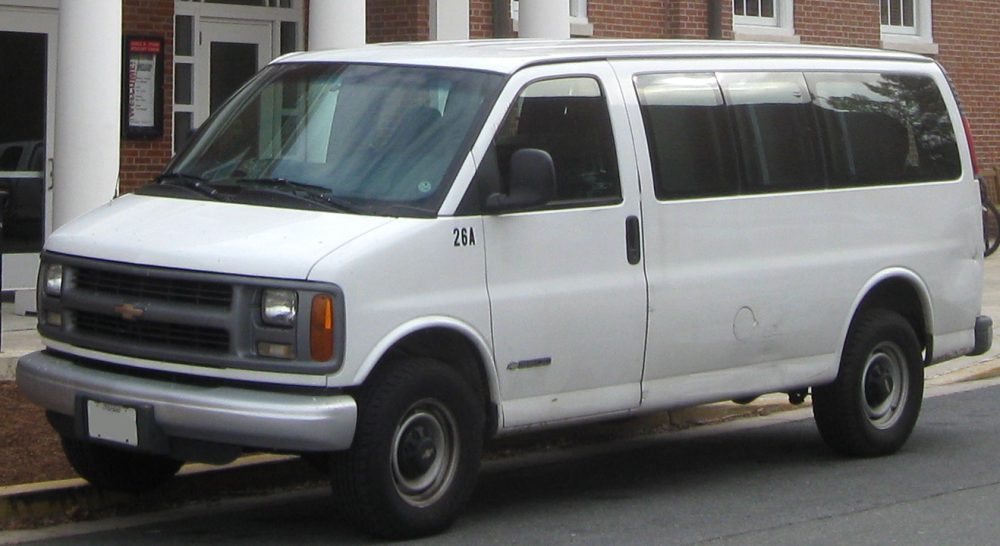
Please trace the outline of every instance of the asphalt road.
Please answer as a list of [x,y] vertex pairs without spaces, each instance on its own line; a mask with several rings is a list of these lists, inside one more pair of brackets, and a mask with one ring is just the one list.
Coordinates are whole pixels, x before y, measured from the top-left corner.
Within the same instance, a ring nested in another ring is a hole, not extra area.
[[[565,453],[535,455],[488,464],[468,510],[448,533],[418,542],[424,544],[686,544],[737,545],[763,544],[938,545],[986,545],[1000,542],[1000,387],[991,387],[927,399],[916,431],[901,453],[886,458],[858,460],[835,457],[822,443],[807,409],[784,415],[778,425],[755,419]],[[162,515],[65,526],[19,537],[43,539],[32,544],[74,545],[253,544],[362,544],[371,542],[331,516],[327,490],[314,490],[193,507]]]

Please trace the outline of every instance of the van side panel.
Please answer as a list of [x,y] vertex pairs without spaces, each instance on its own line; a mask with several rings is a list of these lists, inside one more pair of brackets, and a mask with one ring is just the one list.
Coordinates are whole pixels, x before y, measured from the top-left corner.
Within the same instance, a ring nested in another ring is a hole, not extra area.
[[[873,63],[809,60],[810,71],[891,71],[929,75],[942,90],[960,148],[963,174],[960,179],[907,184],[661,200],[656,197],[648,143],[634,82],[635,75],[667,72],[720,73],[747,71],[728,60],[695,63],[638,61],[615,63],[626,99],[640,165],[645,261],[649,290],[650,311],[643,384],[644,408],[667,407],[806,387],[834,380],[849,321],[872,281],[892,269],[907,270],[925,283],[933,304],[925,321],[932,327],[936,350],[961,355],[972,349],[972,329],[979,310],[982,278],[982,249],[978,189],[973,177],[957,108],[940,73],[932,63]],[[790,72],[801,71],[803,65],[791,59],[757,62],[754,69]]]
[[[446,328],[461,333],[479,350],[492,344],[488,302],[485,284],[484,246],[482,239],[482,221],[478,218],[400,219],[368,234],[363,240],[355,240],[318,262],[309,274],[310,280],[335,279],[344,292],[346,343],[343,369],[327,378],[329,387],[353,386],[361,384],[397,339],[422,328]],[[485,370],[488,384],[495,388],[496,381],[491,363],[486,363]]]

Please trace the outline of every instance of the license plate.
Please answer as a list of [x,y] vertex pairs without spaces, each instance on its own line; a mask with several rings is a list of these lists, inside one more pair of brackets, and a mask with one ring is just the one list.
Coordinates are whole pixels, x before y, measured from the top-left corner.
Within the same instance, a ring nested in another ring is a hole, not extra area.
[[118,405],[88,400],[87,405],[88,430],[91,438],[103,440],[133,446],[138,446],[138,437],[137,416],[136,409]]

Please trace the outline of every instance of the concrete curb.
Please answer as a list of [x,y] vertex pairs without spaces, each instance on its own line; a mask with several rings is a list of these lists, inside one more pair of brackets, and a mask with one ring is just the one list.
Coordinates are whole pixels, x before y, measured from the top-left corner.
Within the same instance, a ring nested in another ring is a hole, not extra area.
[[[79,479],[0,487],[0,530],[26,529],[109,516],[142,513],[223,498],[313,487],[324,482],[326,477],[295,456],[252,455],[223,466],[193,464],[185,466],[175,479],[159,490],[137,495],[102,491]],[[718,424],[745,418],[782,414],[808,405],[791,406],[784,395],[773,394],[761,397],[747,405],[722,402],[645,416],[622,423],[605,423],[515,437],[496,442],[484,457],[486,461],[495,462],[547,451],[556,452],[589,448],[598,444],[640,438],[712,424]],[[937,370],[937,366],[928,369],[926,383],[928,389],[939,389],[980,380],[1000,378],[1000,350],[987,355],[958,359],[953,365]]]
[[82,479],[73,479],[0,487],[0,529],[9,530],[33,528],[71,521],[160,510],[199,501],[258,494],[273,490],[292,489],[316,485],[325,478],[295,456],[255,455],[245,457],[227,465],[217,467],[195,464],[185,466],[171,482],[158,490],[144,494],[133,494],[104,491],[90,485]]

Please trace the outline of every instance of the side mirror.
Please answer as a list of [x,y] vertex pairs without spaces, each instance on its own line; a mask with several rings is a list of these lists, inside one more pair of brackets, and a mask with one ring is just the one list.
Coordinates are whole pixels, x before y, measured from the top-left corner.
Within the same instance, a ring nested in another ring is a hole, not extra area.
[[555,193],[555,170],[554,163],[549,153],[541,149],[526,148],[515,151],[512,155],[510,162],[508,193],[493,193],[486,198],[485,206],[486,212],[501,212],[538,207],[550,201]]

